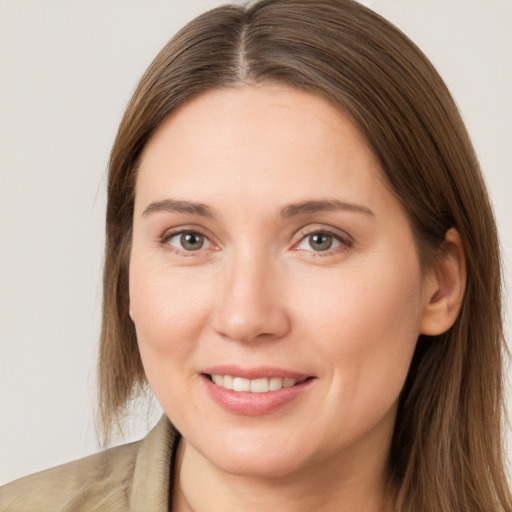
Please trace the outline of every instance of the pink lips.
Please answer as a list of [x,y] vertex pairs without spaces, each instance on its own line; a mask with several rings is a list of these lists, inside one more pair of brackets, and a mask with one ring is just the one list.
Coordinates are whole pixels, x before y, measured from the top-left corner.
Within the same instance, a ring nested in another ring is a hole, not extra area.
[[[229,412],[242,415],[253,416],[268,414],[297,398],[307,390],[315,379],[307,375],[282,369],[262,367],[249,369],[231,366],[217,366],[202,370],[202,380],[210,397],[216,403]],[[209,375],[229,375],[252,380],[256,379],[278,377],[285,379],[295,379],[302,381],[291,387],[284,387],[276,391],[270,391],[263,393],[246,392],[229,390],[215,384],[210,380]]]
[[212,375],[214,374],[223,375],[230,375],[250,379],[269,378],[273,377],[290,378],[301,380],[309,377],[309,375],[290,371],[285,369],[269,367],[243,368],[233,365],[222,365],[218,366],[203,369],[200,373]]

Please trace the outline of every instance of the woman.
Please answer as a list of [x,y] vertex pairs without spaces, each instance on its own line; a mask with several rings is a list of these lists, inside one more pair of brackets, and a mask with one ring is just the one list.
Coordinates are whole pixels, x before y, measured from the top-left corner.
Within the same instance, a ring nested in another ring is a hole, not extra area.
[[215,9],[191,22],[159,54],[141,81],[125,113],[111,154],[104,289],[104,311],[100,366],[101,415],[106,439],[128,400],[148,383],[167,415],[144,440],[15,482],[0,491],[0,502],[5,510],[328,510],[409,511],[512,510],[501,454],[502,337],[499,258],[495,225],[477,162],[459,114],[444,84],[423,55],[406,37],[371,11],[351,1],[266,0],[247,6]]

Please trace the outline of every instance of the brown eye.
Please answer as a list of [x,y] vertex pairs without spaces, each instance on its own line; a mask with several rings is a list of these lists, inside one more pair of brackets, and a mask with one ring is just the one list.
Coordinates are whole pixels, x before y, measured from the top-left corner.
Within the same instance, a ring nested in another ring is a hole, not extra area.
[[184,232],[178,233],[173,236],[169,238],[168,243],[172,246],[180,250],[189,251],[196,251],[210,247],[212,245],[210,241],[203,235],[199,233],[191,231],[186,231]]
[[180,235],[180,243],[182,247],[186,250],[196,250],[201,249],[204,243],[204,237],[196,233],[185,233]]
[[333,243],[333,236],[325,233],[316,233],[308,236],[308,242],[311,248],[316,251],[324,251],[330,249]]
[[348,238],[344,238],[340,235],[324,231],[318,231],[305,235],[297,245],[296,248],[305,251],[320,253],[335,249],[349,248],[352,244]]

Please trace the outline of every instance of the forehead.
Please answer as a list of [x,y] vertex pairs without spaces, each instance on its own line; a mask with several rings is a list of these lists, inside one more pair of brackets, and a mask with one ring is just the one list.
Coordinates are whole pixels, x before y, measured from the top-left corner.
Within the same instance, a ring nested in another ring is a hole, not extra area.
[[205,202],[222,198],[227,201],[228,192],[232,192],[231,200],[245,199],[249,207],[252,199],[261,201],[269,199],[297,202],[312,194],[324,198],[335,195],[337,199],[354,199],[369,202],[384,185],[380,168],[365,139],[348,117],[318,96],[286,86],[275,85],[243,86],[210,91],[196,98],[173,113],[164,121],[146,145],[141,160],[136,188],[136,209],[143,202],[162,199],[167,194],[189,197]]

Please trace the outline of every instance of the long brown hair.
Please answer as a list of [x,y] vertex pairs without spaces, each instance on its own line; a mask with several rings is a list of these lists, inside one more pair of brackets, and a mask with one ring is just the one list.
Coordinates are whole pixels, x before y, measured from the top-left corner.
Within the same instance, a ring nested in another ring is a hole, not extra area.
[[375,13],[352,0],[262,0],[245,6],[228,6],[215,9],[193,20],[164,47],[143,76],[128,106],[111,153],[108,188],[106,259],[104,271],[104,303],[99,365],[99,389],[100,419],[107,439],[127,402],[145,388],[145,378],[133,325],[128,314],[128,271],[137,162],[146,143],[168,114],[205,91],[245,83],[280,82],[315,93],[348,115],[365,135],[391,187],[403,205],[412,224],[423,269],[433,265],[448,229],[455,226],[463,243],[467,267],[467,286],[460,315],[450,330],[435,338],[421,335],[400,400],[390,457],[390,476],[398,487],[397,510],[417,512],[510,511],[512,506],[503,465],[502,440],[503,401],[502,360],[505,349],[502,330],[500,261],[496,228],[487,193],[469,137],[451,95],[430,62],[403,33]]

